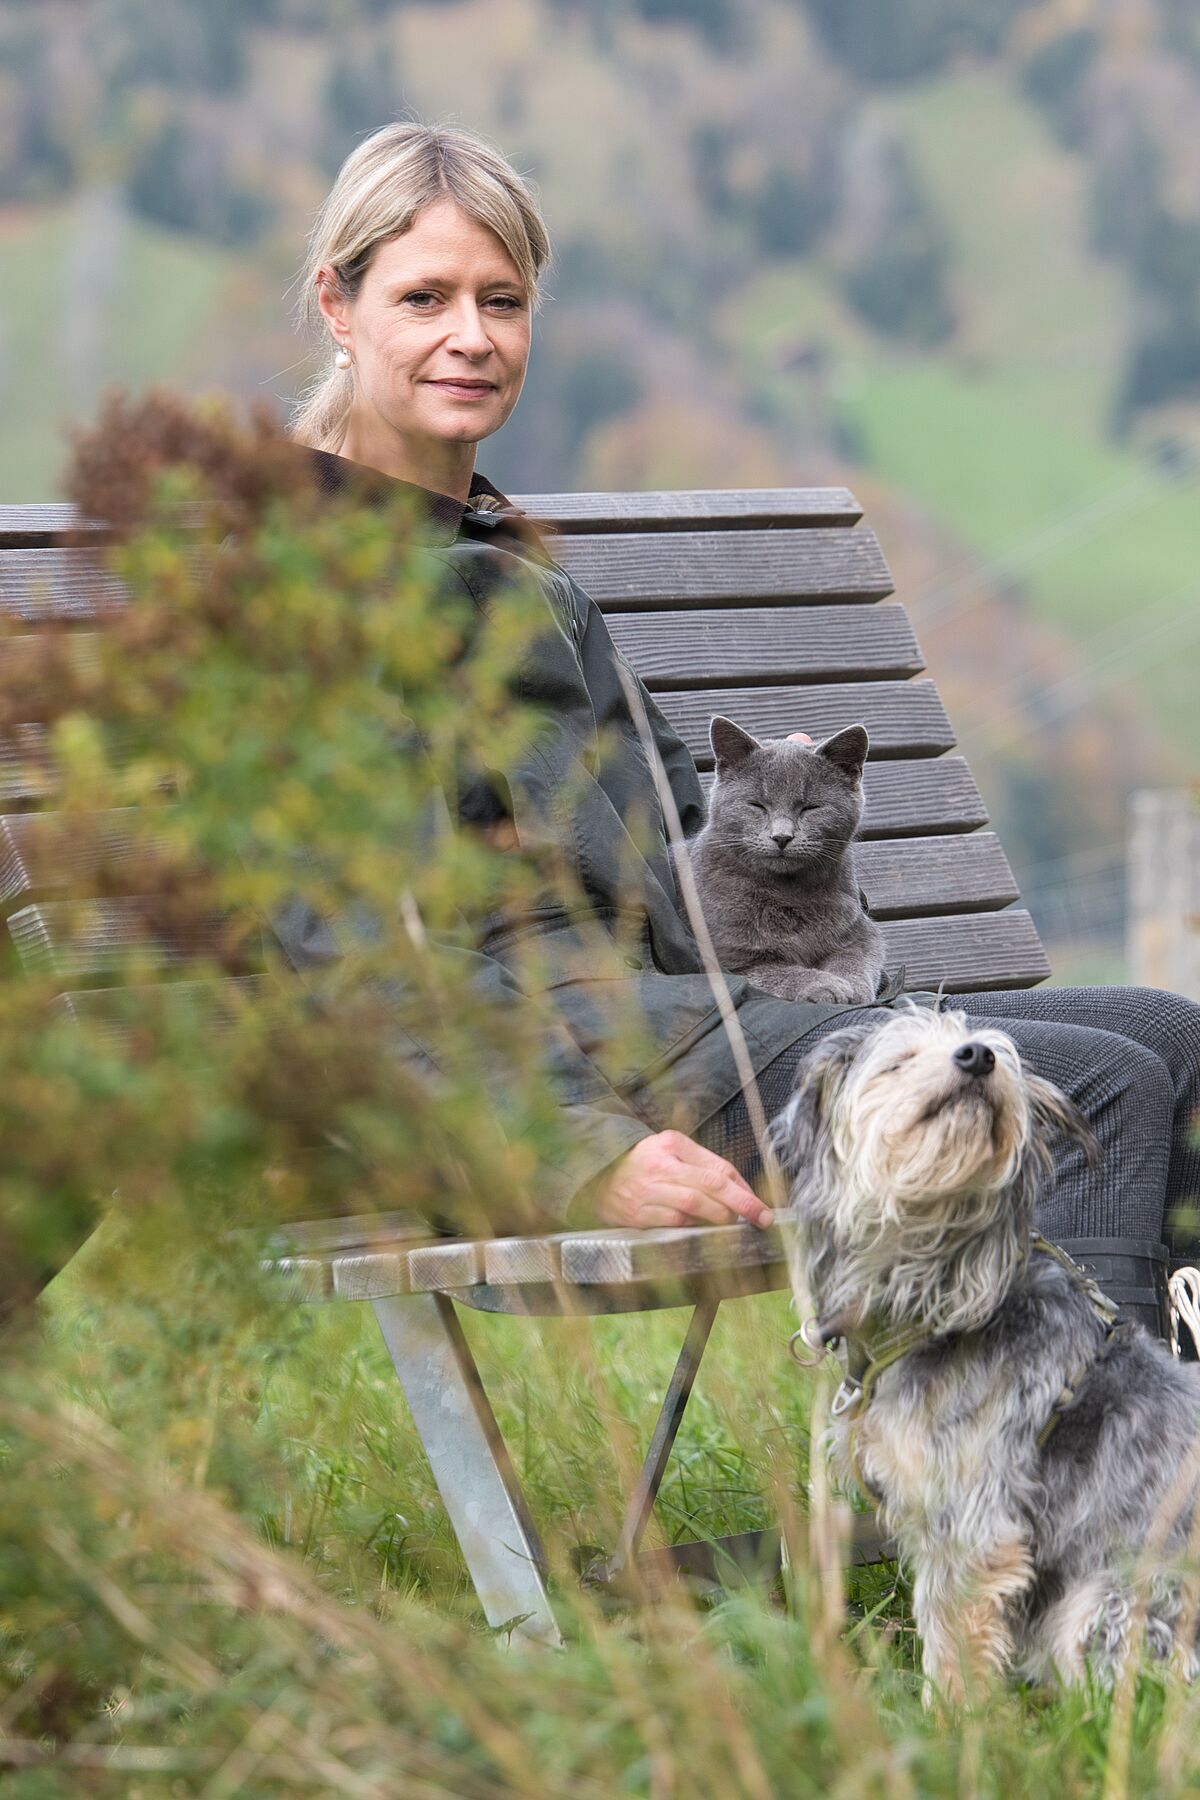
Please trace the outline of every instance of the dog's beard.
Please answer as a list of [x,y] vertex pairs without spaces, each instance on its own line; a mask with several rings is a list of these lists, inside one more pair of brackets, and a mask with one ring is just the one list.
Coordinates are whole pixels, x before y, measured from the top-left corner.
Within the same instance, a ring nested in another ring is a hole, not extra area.
[[[1025,1256],[1038,1168],[1029,1085],[1012,1042],[1000,1032],[970,1030],[962,1015],[901,1013],[864,1038],[856,1053],[822,1091],[815,1160],[802,1206],[817,1227],[812,1240],[823,1305],[920,1321],[935,1330],[964,1330],[988,1317]],[[992,1051],[994,1065],[986,1076],[970,1076],[952,1058],[967,1039]]]

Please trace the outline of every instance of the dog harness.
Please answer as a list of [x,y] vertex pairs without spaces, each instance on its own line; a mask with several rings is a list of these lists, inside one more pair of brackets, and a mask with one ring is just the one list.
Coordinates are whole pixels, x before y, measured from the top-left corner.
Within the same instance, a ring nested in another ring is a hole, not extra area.
[[[870,1404],[877,1381],[886,1370],[914,1350],[951,1335],[915,1326],[880,1339],[865,1335],[845,1313],[828,1320],[810,1320],[789,1338],[790,1352],[804,1366],[814,1366],[826,1352],[842,1342],[846,1351],[846,1370],[830,1405],[831,1418],[857,1422]],[[1117,1322],[1117,1306],[1069,1255],[1037,1233],[1032,1236],[1031,1252],[1049,1256],[1065,1270],[1075,1288],[1086,1297],[1106,1330],[1102,1344],[1088,1355],[1063,1386],[1037,1439],[1039,1449],[1043,1448],[1062,1417],[1075,1402],[1086,1375],[1113,1339],[1129,1328]],[[815,1354],[810,1360],[799,1356],[795,1347],[798,1341]],[[852,1437],[850,1451],[854,1472],[859,1473]],[[859,1475],[860,1483],[869,1492],[869,1486]]]

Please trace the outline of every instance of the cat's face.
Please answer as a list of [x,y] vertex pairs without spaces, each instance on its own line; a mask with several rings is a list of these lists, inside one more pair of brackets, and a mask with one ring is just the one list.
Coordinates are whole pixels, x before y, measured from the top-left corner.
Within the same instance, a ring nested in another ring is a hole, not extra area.
[[715,717],[709,731],[717,766],[717,779],[709,801],[709,828],[713,842],[738,851],[755,864],[782,872],[838,859],[858,828],[863,808],[861,773],[868,746],[867,731],[856,724],[813,746],[787,740],[760,742],[727,719]]

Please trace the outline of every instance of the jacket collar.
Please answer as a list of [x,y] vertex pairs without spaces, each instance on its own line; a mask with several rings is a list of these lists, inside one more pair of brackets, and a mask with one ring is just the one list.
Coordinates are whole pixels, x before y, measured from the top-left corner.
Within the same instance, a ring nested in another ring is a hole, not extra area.
[[488,537],[505,528],[532,548],[541,550],[540,540],[522,513],[486,477],[477,472],[472,477],[467,502],[386,474],[333,453],[309,448],[315,480],[320,490],[330,493],[353,488],[367,504],[380,504],[399,489],[407,492],[423,522],[421,540],[446,546],[461,536]]

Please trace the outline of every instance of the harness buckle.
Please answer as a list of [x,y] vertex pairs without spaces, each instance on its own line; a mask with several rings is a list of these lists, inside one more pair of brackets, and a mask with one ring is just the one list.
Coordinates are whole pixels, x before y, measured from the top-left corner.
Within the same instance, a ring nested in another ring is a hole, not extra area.
[[863,1390],[861,1381],[851,1376],[845,1376],[839,1386],[830,1405],[830,1416],[834,1419],[839,1419],[861,1402]]

